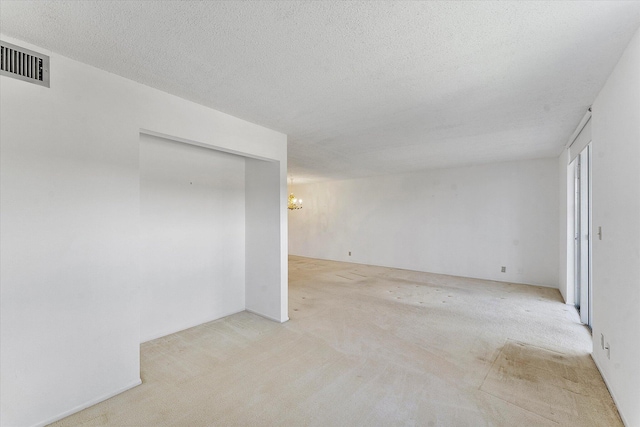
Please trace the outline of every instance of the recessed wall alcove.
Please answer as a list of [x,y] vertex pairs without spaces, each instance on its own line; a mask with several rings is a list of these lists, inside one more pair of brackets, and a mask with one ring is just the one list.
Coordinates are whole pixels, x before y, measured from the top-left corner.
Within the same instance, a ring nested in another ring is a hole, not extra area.
[[281,318],[280,229],[280,191],[279,162],[262,159],[243,153],[142,129],[140,135],[140,310],[141,343],[238,312],[247,310],[276,321],[286,321]]

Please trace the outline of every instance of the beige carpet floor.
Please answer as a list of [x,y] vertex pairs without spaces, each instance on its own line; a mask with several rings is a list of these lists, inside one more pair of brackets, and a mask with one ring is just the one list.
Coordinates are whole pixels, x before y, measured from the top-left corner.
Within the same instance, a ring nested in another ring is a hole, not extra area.
[[562,303],[559,292],[553,289],[295,257],[290,257],[289,322],[282,325],[245,312],[143,344],[141,350],[142,385],[53,424],[59,426],[479,426],[622,426],[610,396],[589,354],[592,342],[588,329],[581,325],[575,309]]

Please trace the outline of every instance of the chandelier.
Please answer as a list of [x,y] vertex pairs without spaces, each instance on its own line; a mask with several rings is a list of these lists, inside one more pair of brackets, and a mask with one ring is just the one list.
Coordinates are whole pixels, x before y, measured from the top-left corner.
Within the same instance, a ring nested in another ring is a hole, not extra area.
[[[290,193],[288,199],[288,208],[289,210],[293,210],[302,209],[302,199],[297,199],[293,193]],[[290,185],[293,186],[293,179],[291,176],[290,181]]]
[[288,198],[288,209],[291,210],[302,209],[302,199],[297,199],[293,193],[291,193]]

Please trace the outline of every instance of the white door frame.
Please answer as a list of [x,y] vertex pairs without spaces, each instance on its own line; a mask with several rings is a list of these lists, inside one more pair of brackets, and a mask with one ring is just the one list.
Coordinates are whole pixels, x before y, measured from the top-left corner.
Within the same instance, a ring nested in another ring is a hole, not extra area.
[[581,323],[591,327],[592,312],[591,295],[591,171],[591,145],[589,142],[572,163],[574,170],[574,187],[575,203],[573,215],[574,219],[574,275],[575,297],[575,306],[579,310]]

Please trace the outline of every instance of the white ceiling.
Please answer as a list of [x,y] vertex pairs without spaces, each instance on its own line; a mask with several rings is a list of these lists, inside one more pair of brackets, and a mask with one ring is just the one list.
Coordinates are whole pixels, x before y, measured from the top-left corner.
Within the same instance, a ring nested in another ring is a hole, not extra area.
[[343,2],[339,1],[273,2],[67,1],[1,1],[0,6],[0,28],[2,32],[125,77],[285,133],[289,134],[289,173],[299,182],[327,179],[339,179],[477,163],[557,156],[605,81],[640,22],[640,2]]

